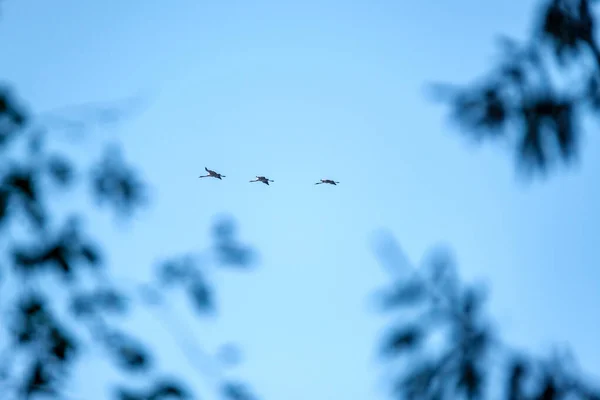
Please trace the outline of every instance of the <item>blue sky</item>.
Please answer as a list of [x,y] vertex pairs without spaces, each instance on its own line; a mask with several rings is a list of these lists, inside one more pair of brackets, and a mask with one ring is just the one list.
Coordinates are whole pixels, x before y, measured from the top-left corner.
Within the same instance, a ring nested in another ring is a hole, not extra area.
[[[241,237],[261,253],[259,269],[248,274],[226,273],[215,275],[222,315],[218,321],[200,324],[189,320],[201,343],[211,349],[222,341],[234,340],[244,347],[246,359],[239,371],[267,399],[383,398],[374,350],[383,324],[369,304],[370,293],[386,281],[370,246],[371,233],[383,227],[391,230],[415,264],[436,243],[451,245],[465,279],[482,279],[491,286],[490,309],[507,340],[545,354],[553,343],[570,343],[583,366],[600,376],[599,319],[595,317],[600,299],[597,237],[600,233],[600,137],[586,136],[579,168],[559,172],[548,180],[525,187],[516,180],[511,155],[494,146],[474,150],[448,123],[443,108],[427,100],[423,85],[432,81],[467,82],[485,70],[495,53],[493,45],[497,33],[525,37],[536,2],[460,0],[442,3],[381,0],[276,2],[272,1],[130,1],[6,0],[0,25],[1,77],[13,83],[35,112],[83,102],[112,100],[141,92],[149,94],[149,107],[111,132],[102,132],[79,144],[81,160],[86,160],[106,137],[118,138],[132,161],[152,185],[152,207],[131,224],[114,229],[111,217],[96,217],[89,222],[90,229],[104,239],[117,277],[143,278],[156,258],[204,248],[209,244],[209,227],[217,214],[229,213],[238,219]],[[197,377],[172,340],[157,323],[142,314],[132,322],[160,346],[165,370],[176,370],[198,383]],[[112,376],[105,362],[85,364],[70,391],[85,398],[102,398],[104,386],[100,373]],[[196,179],[206,165],[228,176],[224,181]],[[276,180],[272,186],[247,183],[257,174]],[[338,187],[312,185],[323,176],[342,182]],[[182,301],[172,300],[181,315],[190,315]]]

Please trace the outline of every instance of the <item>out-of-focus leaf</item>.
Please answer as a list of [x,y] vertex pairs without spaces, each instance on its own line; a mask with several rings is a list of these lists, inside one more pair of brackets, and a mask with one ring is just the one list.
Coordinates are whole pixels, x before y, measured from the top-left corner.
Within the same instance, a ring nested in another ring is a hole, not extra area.
[[214,304],[211,291],[207,284],[200,278],[195,278],[188,287],[188,293],[193,304],[199,313],[205,313],[214,309]]
[[126,311],[127,307],[127,299],[119,292],[112,288],[103,288],[96,291],[95,295],[95,299],[98,303],[104,310],[113,312],[118,313],[122,313]]
[[73,339],[69,337],[63,332],[56,328],[50,329],[50,334],[51,352],[55,358],[62,362],[71,361],[72,357],[74,357],[77,351],[77,347]]
[[424,338],[425,333],[422,327],[415,325],[408,325],[395,329],[384,342],[382,349],[382,353],[387,356],[393,356],[408,350],[413,350],[421,344]]
[[47,220],[47,216],[45,211],[43,207],[41,207],[40,203],[29,201],[27,202],[23,203],[23,208],[29,218],[36,228],[41,229],[45,227]]
[[226,382],[222,387],[222,393],[225,400],[255,400],[255,397],[250,391],[246,385],[238,382]]
[[3,189],[5,188],[0,188],[0,227],[3,226],[7,219],[9,215],[8,213],[9,207],[10,195],[10,191]]
[[0,129],[0,149],[8,146],[18,135],[18,133],[23,131],[22,129],[28,122],[28,117],[25,111],[20,108],[17,103],[8,87],[5,86],[0,88],[0,125],[2,129]]
[[171,285],[175,283],[181,283],[186,281],[192,277],[194,265],[191,259],[185,258],[181,259],[177,259],[169,260],[159,265],[157,273],[158,279],[164,285]]
[[238,244],[234,243],[220,243],[217,247],[217,254],[219,258],[221,265],[234,267],[243,268],[249,267],[252,261],[253,257],[251,250],[244,247]]
[[190,394],[180,383],[166,380],[156,383],[154,388],[152,392],[147,397],[148,400],[179,399],[189,399],[191,398]]
[[153,384],[153,387],[144,393],[139,390],[135,391],[130,389],[120,388],[116,389],[116,395],[119,400],[157,400],[178,399],[183,400],[192,398],[188,390],[183,387],[180,383],[170,380],[159,380]]
[[47,167],[51,177],[52,177],[59,186],[64,187],[71,183],[74,176],[73,168],[69,162],[65,158],[57,156],[52,156],[47,163]]
[[229,217],[222,217],[214,224],[213,228],[213,232],[215,239],[219,242],[227,242],[235,239],[236,232],[237,228],[235,223],[233,219]]
[[119,365],[127,371],[136,372],[143,372],[149,369],[151,363],[150,356],[141,345],[125,335],[118,333],[110,333],[106,339],[106,343],[110,351],[114,354]]
[[99,250],[93,246],[89,244],[82,246],[81,250],[81,254],[84,259],[92,266],[99,266],[101,263],[101,255]]
[[72,295],[70,303],[70,311],[77,317],[87,317],[93,314],[95,310],[93,298],[89,293],[77,293]]
[[29,344],[33,342],[37,333],[37,327],[40,323],[44,324],[48,322],[48,320],[44,298],[34,295],[29,295],[22,299],[17,310],[16,319],[15,336],[17,339],[19,344]]
[[545,374],[544,378],[541,385],[538,393],[534,396],[535,400],[555,400],[561,399],[563,395],[562,391],[558,388],[554,379],[551,375]]
[[524,385],[525,379],[527,375],[528,371],[527,364],[523,360],[519,359],[513,359],[508,369],[509,370],[508,389],[508,400],[525,400]]
[[98,311],[106,311],[116,313],[124,313],[127,309],[128,303],[126,298],[114,288],[108,287],[103,287],[90,292],[73,294],[71,298],[70,311],[77,317],[89,317]]
[[469,319],[474,318],[482,311],[483,305],[485,301],[485,297],[486,293],[481,287],[467,287],[464,291],[462,295],[461,308],[461,313],[465,318]]
[[70,278],[73,272],[73,269],[70,261],[68,257],[68,251],[61,245],[56,245],[49,250],[43,257],[43,260],[48,262],[55,267],[58,271],[62,273],[65,278]]
[[510,111],[510,106],[508,101],[505,96],[499,88],[491,85],[486,87],[476,89],[469,91],[461,91],[455,96],[453,106],[453,117],[461,124],[476,132],[486,133],[486,135],[495,136],[499,135],[505,127]]
[[118,349],[121,365],[128,369],[133,371],[146,370],[148,367],[149,362],[147,354],[143,352],[142,348],[137,348],[131,345],[123,345]]
[[249,267],[253,260],[254,253],[248,248],[238,243],[236,239],[236,234],[237,228],[232,218],[226,217],[222,217],[213,227],[213,232],[215,243],[216,254],[221,265],[226,266],[242,268]]
[[414,279],[404,283],[398,283],[389,291],[383,296],[383,307],[386,309],[390,309],[403,306],[414,305],[424,299],[427,294],[426,289],[421,281]]
[[20,272],[27,275],[35,271],[37,267],[41,264],[40,259],[30,252],[22,248],[14,248],[12,251],[12,255],[13,263],[14,267]]
[[585,44],[590,45],[593,40],[593,20],[588,7],[588,0],[551,0],[543,15],[540,30],[542,34],[553,46],[558,59],[562,62],[566,61],[567,57],[576,57]]
[[93,170],[92,189],[95,196],[100,203],[106,202],[113,206],[118,213],[123,216],[128,216],[137,208],[143,205],[146,199],[145,194],[145,188],[142,182],[134,171],[125,164],[121,157],[117,147],[111,146],[107,150],[98,164]]
[[117,388],[116,391],[116,396],[118,400],[148,400],[147,396],[141,393],[136,393],[132,391],[129,389],[121,388]]
[[48,366],[38,359],[34,363],[28,375],[23,391],[27,399],[28,398],[35,394],[43,393],[52,395],[56,395],[56,390],[52,386],[52,378]]
[[16,192],[26,201],[37,201],[37,194],[36,190],[33,176],[32,171],[25,169],[14,169],[10,175],[6,177],[6,184]]
[[28,149],[31,154],[35,157],[39,157],[42,151],[44,142],[44,136],[45,132],[41,129],[42,130],[37,130],[31,133],[30,137],[28,141]]
[[[576,125],[574,105],[571,100],[541,96],[540,98],[530,101],[524,108],[523,112],[525,116],[525,131],[519,143],[518,147],[520,154],[520,162],[523,167],[530,169],[543,169],[558,157],[565,162],[570,161],[575,155],[578,142],[578,130]],[[557,154],[552,150],[558,150]]]
[[438,369],[435,363],[428,361],[411,366],[405,376],[396,383],[395,388],[395,392],[403,398],[414,400],[421,399],[427,399],[432,392],[436,392],[436,386],[434,383],[438,373]]
[[474,360],[467,359],[460,365],[458,373],[457,389],[464,392],[467,399],[479,399],[483,391],[483,386],[485,377],[482,370],[472,361]]

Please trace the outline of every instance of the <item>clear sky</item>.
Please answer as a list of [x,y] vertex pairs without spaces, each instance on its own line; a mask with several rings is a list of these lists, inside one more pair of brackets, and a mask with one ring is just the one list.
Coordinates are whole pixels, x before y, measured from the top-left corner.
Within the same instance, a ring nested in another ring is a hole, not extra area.
[[[215,276],[223,316],[217,322],[194,326],[199,341],[209,347],[228,339],[242,344],[247,359],[239,371],[265,399],[316,400],[382,398],[375,351],[382,325],[369,304],[370,293],[386,281],[372,251],[370,239],[375,229],[391,229],[412,261],[416,262],[437,242],[452,246],[465,279],[483,279],[491,288],[490,309],[507,340],[543,353],[554,343],[570,343],[585,368],[600,375],[598,239],[600,235],[600,137],[587,135],[580,167],[526,187],[516,180],[511,155],[493,146],[476,151],[446,122],[444,108],[428,101],[423,86],[430,81],[465,82],[483,72],[494,56],[494,38],[501,33],[524,37],[536,3],[530,1],[479,1],[315,0],[284,2],[271,0],[77,1],[5,0],[0,24],[1,78],[12,82],[36,112],[88,101],[106,101],[142,92],[150,94],[151,103],[143,113],[123,123],[118,129],[80,144],[85,159],[107,135],[121,140],[127,155],[152,185],[152,207],[132,223],[115,231],[108,216],[91,219],[90,229],[105,240],[117,276],[145,277],[153,259],[209,246],[209,227],[216,215],[226,213],[237,218],[242,239],[260,251],[260,265],[252,274],[226,273]],[[168,335],[149,319],[141,317],[135,323],[163,347],[164,370],[180,370],[191,379],[199,380]],[[70,391],[85,398],[103,398],[102,363],[87,363]],[[206,166],[227,175],[223,181],[196,179]],[[276,180],[272,186],[247,183],[257,174]],[[312,185],[323,176],[342,182],[337,187]],[[189,315],[184,303],[175,301],[181,315]]]

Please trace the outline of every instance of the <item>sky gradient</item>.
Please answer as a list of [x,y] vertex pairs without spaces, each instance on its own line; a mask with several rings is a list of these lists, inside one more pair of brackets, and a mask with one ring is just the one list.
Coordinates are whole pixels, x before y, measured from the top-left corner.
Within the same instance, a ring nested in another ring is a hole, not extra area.
[[[261,256],[256,272],[215,274],[222,315],[216,323],[188,322],[208,348],[228,339],[242,344],[246,359],[239,372],[265,399],[314,400],[382,398],[375,351],[382,325],[369,302],[371,292],[387,281],[371,249],[371,234],[381,228],[392,230],[411,260],[417,264],[426,251],[440,242],[451,246],[465,280],[481,279],[491,286],[490,309],[506,340],[544,354],[556,343],[570,343],[582,366],[600,377],[600,348],[597,344],[600,270],[597,262],[600,231],[600,139],[591,128],[584,140],[580,166],[527,186],[516,180],[512,154],[494,146],[475,149],[447,122],[445,109],[426,98],[425,85],[431,82],[465,83],[483,73],[495,54],[494,41],[498,34],[526,37],[537,1],[461,0],[443,3],[381,0],[280,2],[274,1],[143,1],[5,0],[0,23],[1,74],[36,113],[88,101],[108,101],[142,93],[149,99],[146,109],[115,128],[77,144],[82,162],[109,136],[122,143],[126,156],[152,185],[152,205],[131,224],[115,229],[106,215],[93,217],[87,225],[106,245],[116,276],[143,278],[157,258],[205,248],[210,243],[209,228],[216,215],[229,214],[237,219],[242,240],[255,247]],[[181,371],[192,380],[199,380],[177,347],[160,326],[142,314],[131,323],[152,333],[152,343],[160,344],[165,370]],[[111,376],[106,363],[87,363],[70,391],[85,398],[104,398],[104,381],[97,379],[98,370]],[[206,166],[228,176],[223,181],[197,179]],[[247,183],[259,174],[276,181],[270,186]],[[340,180],[339,186],[313,185],[321,178]],[[190,315],[183,302],[174,300],[179,314]]]

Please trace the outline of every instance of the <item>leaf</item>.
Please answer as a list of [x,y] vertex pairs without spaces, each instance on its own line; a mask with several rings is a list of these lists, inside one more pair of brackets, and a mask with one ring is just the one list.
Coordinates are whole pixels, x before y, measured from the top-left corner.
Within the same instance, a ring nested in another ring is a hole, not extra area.
[[87,293],[77,293],[72,296],[70,302],[70,311],[74,316],[78,317],[91,316],[95,310],[94,303],[91,295]]
[[51,353],[60,361],[64,362],[69,361],[75,356],[77,349],[76,345],[73,339],[69,338],[65,333],[56,328],[52,328],[50,332]]
[[102,158],[93,170],[92,189],[97,200],[101,203],[108,202],[120,216],[127,216],[144,204],[146,191],[143,183],[132,169],[125,164],[121,157],[118,147],[114,146],[108,146]]
[[117,388],[116,391],[116,397],[120,400],[148,400],[147,396],[143,394],[139,393],[135,393],[129,389],[121,388]]
[[204,313],[214,310],[214,303],[212,298],[212,294],[207,284],[200,278],[196,278],[188,287],[188,293],[193,304],[199,312]]
[[156,384],[154,390],[147,397],[148,400],[159,400],[173,398],[183,399],[187,399],[191,398],[190,393],[185,389],[184,389],[180,383],[165,380]]
[[127,307],[127,301],[125,297],[119,292],[112,288],[104,288],[98,290],[95,294],[95,299],[97,302],[104,310],[118,313],[122,313],[126,311]]
[[465,360],[461,365],[459,371],[459,378],[457,382],[457,389],[465,392],[467,398],[472,399],[479,398],[483,390],[483,383],[484,377],[483,373],[476,365],[473,360]]
[[71,183],[73,179],[74,175],[73,167],[71,165],[66,159],[58,156],[53,156],[48,160],[47,165],[48,171],[57,184],[61,187],[65,187]]
[[165,262],[159,265],[157,273],[158,278],[161,283],[166,286],[186,281],[191,277],[194,265],[191,260],[184,258],[183,259],[171,260]]
[[73,272],[70,260],[68,260],[67,256],[68,254],[65,248],[60,244],[51,248],[43,257],[44,261],[49,261],[62,273],[65,278],[70,278]]
[[237,227],[235,221],[230,217],[221,217],[213,226],[213,234],[217,242],[228,242],[234,239],[237,231]]
[[41,260],[37,256],[26,250],[22,248],[14,248],[12,251],[12,258],[15,269],[22,273],[27,274],[31,273],[41,264]]
[[57,392],[51,386],[52,378],[47,366],[39,359],[35,361],[27,379],[24,389],[27,398],[34,394],[39,393],[55,394]]
[[226,382],[222,387],[222,391],[223,397],[227,400],[255,400],[255,398],[249,390],[246,385],[238,382]]
[[122,366],[133,371],[139,371],[148,369],[149,363],[148,356],[140,347],[136,347],[132,345],[128,344],[129,345],[124,345],[119,348],[118,351],[120,362]]
[[394,330],[384,342],[382,349],[382,353],[387,356],[393,356],[405,351],[414,349],[420,345],[423,341],[425,333],[421,327],[416,325],[410,325]]
[[534,398],[537,400],[559,400],[562,396],[562,391],[558,388],[554,379],[551,375],[545,374],[544,378],[541,385],[537,395]]
[[140,344],[136,343],[133,339],[126,336],[120,333],[108,333],[105,339],[107,346],[116,358],[118,364],[125,369],[134,372],[140,372],[148,370],[150,367],[150,357]]
[[19,344],[29,344],[36,338],[37,328],[40,322],[47,322],[47,316],[45,302],[41,297],[34,295],[29,295],[21,300],[19,305],[17,317],[17,325],[15,333]]
[[438,369],[435,363],[427,361],[416,365],[415,367],[410,368],[406,375],[399,381],[395,385],[395,393],[404,395],[400,398],[413,399],[426,399],[430,393],[436,389],[433,383],[437,376]]
[[220,243],[217,247],[217,254],[219,258],[220,263],[224,266],[239,267],[244,268],[250,266],[253,256],[251,250],[244,247],[236,243]]
[[99,266],[101,263],[101,256],[99,250],[93,246],[89,244],[87,245],[82,246],[81,251],[81,256],[87,261],[89,265],[94,266]]
[[404,284],[398,284],[394,286],[394,288],[384,295],[383,304],[384,309],[391,309],[400,306],[414,305],[425,298],[427,293],[423,283],[417,280],[412,280]]
[[524,382],[528,372],[528,368],[525,361],[517,358],[512,360],[509,369],[508,392],[508,400],[525,400],[525,395],[523,389]]
[[0,226],[4,223],[5,223],[9,214],[8,215],[10,196],[10,191],[6,190],[2,188],[1,190],[0,188]]

